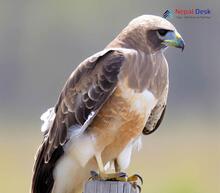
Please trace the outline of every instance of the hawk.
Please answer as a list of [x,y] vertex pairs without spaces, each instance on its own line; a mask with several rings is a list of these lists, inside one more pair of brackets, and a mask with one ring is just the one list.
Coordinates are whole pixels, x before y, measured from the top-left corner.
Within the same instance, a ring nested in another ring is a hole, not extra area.
[[142,134],[149,134],[158,128],[163,118],[165,112],[169,85],[168,72],[168,64],[164,56],[164,50],[169,46],[184,49],[184,42],[180,35],[172,24],[165,19],[157,16],[149,15],[143,15],[132,20],[113,41],[108,44],[106,48],[83,61],[71,74],[64,87],[54,108],[51,108],[40,117],[44,122],[41,129],[44,134],[43,140],[37,152],[34,168],[31,191],[33,193],[74,193],[81,188],[84,181],[88,179],[90,175],[90,171],[98,170],[101,179],[109,179],[111,175],[106,172],[106,165],[111,162],[115,167],[115,176],[129,166],[131,154],[135,147],[140,147]]

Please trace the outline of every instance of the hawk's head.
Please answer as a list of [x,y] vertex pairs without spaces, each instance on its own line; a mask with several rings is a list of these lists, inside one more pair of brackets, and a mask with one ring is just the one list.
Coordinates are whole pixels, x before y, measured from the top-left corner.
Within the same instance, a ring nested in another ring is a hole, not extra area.
[[119,41],[124,42],[126,42],[128,48],[129,47],[135,47],[140,48],[143,50],[141,51],[149,52],[153,53],[152,52],[168,47],[175,47],[179,48],[184,49],[184,42],[182,38],[173,25],[167,20],[161,17],[152,15],[143,15],[132,20],[124,30],[120,33],[118,37],[117,37]]

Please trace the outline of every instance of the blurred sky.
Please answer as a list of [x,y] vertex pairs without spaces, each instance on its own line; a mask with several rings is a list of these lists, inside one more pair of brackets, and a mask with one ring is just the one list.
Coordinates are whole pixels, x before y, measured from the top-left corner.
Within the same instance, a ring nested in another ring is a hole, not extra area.
[[162,15],[166,9],[183,8],[208,8],[212,10],[211,19],[170,19],[182,35],[186,43],[186,47],[183,53],[175,49],[169,49],[166,53],[167,59],[170,65],[170,73],[171,87],[169,101],[169,110],[180,115],[184,111],[188,112],[196,111],[217,117],[219,117],[220,105],[218,101],[220,97],[220,81],[219,48],[220,40],[219,36],[220,22],[220,1],[204,3],[188,3],[179,1],[165,1],[159,3],[155,1],[102,1],[98,0],[90,1],[64,0],[60,1],[54,0],[35,1],[31,0],[1,0],[0,13],[0,107],[1,117],[6,118],[10,115],[19,119],[36,118],[47,108],[55,104],[61,89],[67,78],[73,69],[85,58],[104,48],[121,30],[132,19],[137,16],[144,14],[149,14]]
[[[207,131],[213,134],[215,141],[220,140],[220,123],[219,119],[220,113],[220,38],[220,1],[168,1],[127,0],[116,1],[116,0],[107,1],[95,0],[91,1],[69,0],[0,0],[0,136],[3,147],[13,150],[16,142],[24,144],[22,147],[30,145],[29,149],[25,152],[20,149],[16,152],[28,157],[28,166],[27,171],[29,171],[33,161],[32,157],[40,141],[40,114],[55,104],[63,85],[73,69],[85,58],[103,49],[128,23],[133,18],[143,14],[152,14],[161,16],[165,10],[178,8],[183,9],[198,8],[211,10],[211,19],[181,19],[175,18],[170,19],[185,40],[186,46],[183,53],[176,49],[169,49],[165,52],[170,68],[170,90],[166,117],[161,136],[169,136],[174,129],[176,135],[189,136],[205,135]],[[215,143],[207,147],[214,148],[219,154],[220,148],[219,143]],[[5,144],[9,137],[14,143],[10,148]],[[220,177],[220,167],[215,164],[215,168],[219,171],[213,178]],[[205,138],[207,143],[212,142],[212,137]],[[187,130],[182,135],[182,128]],[[34,142],[30,144],[32,137]],[[3,149],[4,153],[8,149]],[[5,159],[6,163],[10,160]]]

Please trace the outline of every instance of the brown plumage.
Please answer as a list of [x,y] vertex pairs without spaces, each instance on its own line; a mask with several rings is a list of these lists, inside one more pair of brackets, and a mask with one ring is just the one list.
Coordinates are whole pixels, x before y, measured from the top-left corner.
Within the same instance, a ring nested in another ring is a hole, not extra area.
[[97,169],[97,165],[95,160],[96,156],[100,154],[104,164],[110,161],[117,160],[121,168],[126,168],[129,164],[124,158],[130,160],[129,156],[136,141],[140,139],[141,133],[148,134],[158,128],[165,111],[168,89],[168,66],[165,58],[163,54],[163,49],[168,46],[164,44],[163,37],[159,35],[161,29],[166,30],[166,32],[175,33],[176,31],[172,24],[160,17],[146,15],[135,19],[102,51],[90,57],[81,63],[72,73],[66,83],[61,93],[57,104],[44,119],[48,124],[44,133],[44,139],[38,151],[36,158],[32,183],[32,193],[72,193],[78,190],[83,182],[89,175],[89,171]]

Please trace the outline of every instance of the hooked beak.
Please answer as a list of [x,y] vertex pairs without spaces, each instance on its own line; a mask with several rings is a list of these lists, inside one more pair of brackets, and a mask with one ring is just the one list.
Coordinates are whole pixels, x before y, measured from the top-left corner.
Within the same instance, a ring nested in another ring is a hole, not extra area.
[[174,31],[171,32],[168,32],[165,37],[165,38],[162,43],[163,44],[167,46],[174,47],[182,49],[183,52],[185,45],[184,41],[181,36],[177,31],[172,32]]

